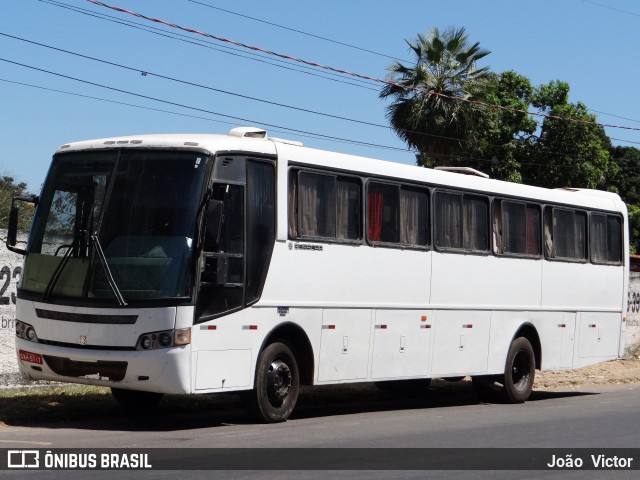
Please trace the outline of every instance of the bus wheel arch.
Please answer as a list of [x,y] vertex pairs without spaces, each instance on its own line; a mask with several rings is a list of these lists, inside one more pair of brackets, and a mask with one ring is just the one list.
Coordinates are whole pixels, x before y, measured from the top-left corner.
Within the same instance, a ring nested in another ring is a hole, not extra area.
[[264,341],[257,359],[255,373],[254,388],[243,395],[243,400],[246,410],[250,417],[260,422],[271,423],[283,422],[288,419],[296,405],[301,384],[311,383],[313,368],[313,353],[306,334],[298,327],[292,324],[285,324],[275,329]]
[[533,325],[529,323],[524,323],[518,330],[512,339],[512,344],[518,337],[523,337],[527,339],[531,345],[534,354],[535,360],[535,369],[541,370],[542,360],[542,354],[540,338],[536,329]]
[[531,393],[535,376],[535,369],[539,369],[541,365],[541,345],[537,331],[533,325],[527,323],[522,325],[515,334],[510,342],[505,361],[504,373],[499,375],[474,376],[472,379],[474,388],[481,401],[493,403],[521,403],[527,400]]
[[281,342],[288,345],[296,359],[300,374],[300,383],[303,385],[312,385],[315,367],[313,349],[308,337],[302,328],[292,323],[284,323],[273,329],[263,342],[260,350],[261,352],[270,344],[276,342]]

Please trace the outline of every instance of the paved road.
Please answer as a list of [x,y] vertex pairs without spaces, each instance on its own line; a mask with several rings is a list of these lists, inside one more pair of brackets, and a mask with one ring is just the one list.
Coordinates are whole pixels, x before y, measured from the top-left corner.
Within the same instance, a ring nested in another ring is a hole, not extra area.
[[[310,447],[478,448],[482,447],[571,448],[640,448],[640,386],[605,386],[558,392],[535,392],[530,401],[522,405],[491,405],[478,403],[469,386],[464,384],[458,387],[432,390],[428,396],[409,400],[381,394],[372,386],[321,388],[306,393],[291,421],[275,425],[254,425],[249,423],[234,399],[220,399],[220,409],[209,413],[159,412],[141,417],[121,416],[66,423],[0,427],[0,448],[182,448],[209,447],[224,448],[269,447],[275,448]],[[558,472],[454,472],[374,472],[353,471],[340,473],[340,478],[558,478]],[[300,478],[336,478],[334,474],[326,472],[264,472],[256,476],[256,472],[208,472],[183,472],[180,478],[279,478],[293,476]],[[568,478],[637,478],[632,472],[561,472]],[[37,472],[37,478],[87,478],[80,471],[62,476],[60,472]],[[91,479],[111,478],[115,472],[91,472]],[[152,478],[173,478],[173,473],[155,471]],[[35,478],[34,473],[15,475],[10,478]],[[120,471],[117,478],[129,478]]]

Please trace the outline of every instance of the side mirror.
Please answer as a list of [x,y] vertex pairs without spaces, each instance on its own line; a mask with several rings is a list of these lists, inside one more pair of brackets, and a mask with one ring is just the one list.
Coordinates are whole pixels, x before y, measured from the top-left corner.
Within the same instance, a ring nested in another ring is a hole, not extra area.
[[10,210],[8,230],[7,239],[7,247],[14,247],[17,243],[18,218],[19,212],[18,207],[13,204]]
[[19,216],[19,211],[18,207],[14,202],[19,201],[30,203],[37,205],[38,201],[38,196],[20,196],[13,198],[10,211],[8,229],[6,244],[7,248],[11,251],[22,255],[26,255],[26,250],[22,249],[16,248],[17,240]]

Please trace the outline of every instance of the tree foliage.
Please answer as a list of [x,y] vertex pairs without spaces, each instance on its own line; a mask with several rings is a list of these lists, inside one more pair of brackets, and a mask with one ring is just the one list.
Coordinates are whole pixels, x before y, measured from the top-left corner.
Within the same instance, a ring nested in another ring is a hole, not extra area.
[[451,101],[451,97],[473,100],[480,97],[489,75],[488,68],[477,68],[476,63],[491,52],[480,48],[478,43],[470,44],[464,28],[446,30],[442,32],[435,28],[426,36],[419,34],[415,40],[406,40],[415,58],[415,64],[410,67],[398,62],[391,66],[389,80],[394,83],[385,85],[379,97],[394,99],[386,111],[392,128],[409,146],[419,150],[418,163],[427,166],[446,163],[456,154],[464,150],[464,145],[473,141],[477,137],[478,111],[471,102]]
[[417,164],[428,167],[443,165],[469,166],[488,173],[493,178],[551,188],[566,187],[604,189],[617,192],[628,205],[631,240],[640,242],[640,150],[633,147],[613,147],[610,139],[584,103],[569,101],[570,85],[557,79],[535,87],[528,78],[513,71],[494,73],[487,67],[478,67],[477,63],[491,53],[469,40],[464,28],[451,28],[442,32],[435,28],[426,36],[419,34],[413,40],[406,40],[414,57],[414,63],[407,65],[397,62],[389,68],[391,85],[384,86],[379,97],[392,100],[386,109],[391,128],[416,152]]
[[[0,228],[6,229],[8,226],[9,216],[13,198],[17,196],[30,195],[27,191],[27,184],[23,182],[17,183],[13,177],[5,175],[0,177]],[[30,227],[34,211],[31,204],[22,209],[17,228],[21,231],[27,231]]]

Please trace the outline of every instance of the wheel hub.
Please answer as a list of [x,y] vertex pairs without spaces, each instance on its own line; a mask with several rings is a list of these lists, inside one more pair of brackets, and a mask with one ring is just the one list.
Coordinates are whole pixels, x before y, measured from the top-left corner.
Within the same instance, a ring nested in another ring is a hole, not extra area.
[[527,382],[530,370],[530,365],[528,359],[528,355],[523,351],[517,353],[514,359],[512,367],[512,377],[513,383],[516,387],[520,384],[526,384]]
[[289,366],[281,360],[274,360],[269,367],[267,373],[267,395],[271,404],[274,406],[278,407],[282,405],[286,399],[290,391],[292,384],[292,375]]

